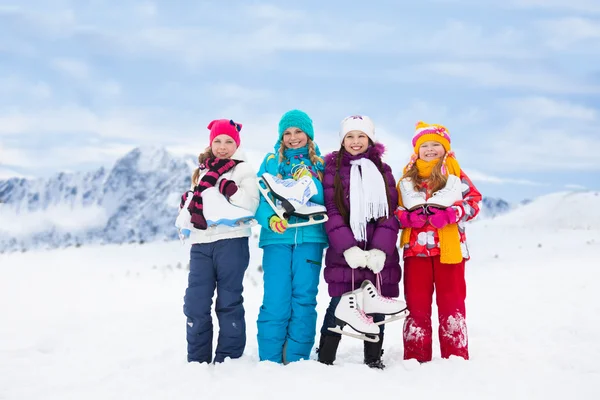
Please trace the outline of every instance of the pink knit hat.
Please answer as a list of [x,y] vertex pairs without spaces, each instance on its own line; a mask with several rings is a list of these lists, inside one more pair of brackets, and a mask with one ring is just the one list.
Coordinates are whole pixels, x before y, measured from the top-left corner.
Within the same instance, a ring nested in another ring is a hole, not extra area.
[[207,128],[210,130],[210,143],[211,145],[215,137],[219,135],[224,134],[231,137],[235,142],[237,147],[241,146],[240,145],[240,137],[239,133],[242,128],[242,124],[234,122],[233,120],[221,119],[217,120],[214,120],[210,122]]

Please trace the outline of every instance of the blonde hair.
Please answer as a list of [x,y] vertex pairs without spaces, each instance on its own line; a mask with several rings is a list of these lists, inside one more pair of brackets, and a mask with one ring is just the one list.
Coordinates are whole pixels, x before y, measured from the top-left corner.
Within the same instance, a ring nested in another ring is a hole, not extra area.
[[[318,162],[324,164],[323,158],[319,157],[316,153],[316,147],[312,139],[307,135],[307,142],[308,148],[309,158],[312,164],[316,166]],[[286,159],[284,153],[287,148],[284,143],[282,138],[280,143],[279,152],[279,162],[281,163]],[[319,181],[322,181],[323,177],[322,171],[316,171]]]
[[427,182],[427,188],[429,193],[433,193],[441,189],[445,186],[447,181],[447,177],[441,172],[442,166],[442,162],[438,162],[433,168],[431,174],[428,178],[423,178],[419,176],[419,171],[416,165],[416,163],[404,173],[401,179],[410,178],[414,186],[415,190],[420,191],[422,188],[424,183]]
[[[215,157],[210,146],[206,148],[204,152],[199,154],[198,159],[198,164],[200,165],[204,163],[207,159]],[[191,178],[191,185],[195,187],[198,183],[199,178],[200,174],[200,169],[199,167],[194,170],[194,171]]]

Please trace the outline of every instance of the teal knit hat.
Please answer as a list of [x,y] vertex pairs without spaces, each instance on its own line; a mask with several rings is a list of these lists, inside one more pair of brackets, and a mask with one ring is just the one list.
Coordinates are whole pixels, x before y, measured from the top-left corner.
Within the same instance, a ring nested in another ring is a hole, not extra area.
[[313,124],[311,118],[304,112],[300,110],[295,109],[287,112],[283,115],[279,123],[279,141],[281,141],[285,130],[290,127],[297,127],[303,131],[312,140],[314,140],[314,135]]

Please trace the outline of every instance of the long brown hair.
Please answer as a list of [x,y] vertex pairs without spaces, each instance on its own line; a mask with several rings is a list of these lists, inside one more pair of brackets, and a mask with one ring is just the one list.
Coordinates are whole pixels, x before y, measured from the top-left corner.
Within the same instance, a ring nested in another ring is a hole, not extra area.
[[441,159],[433,168],[430,177],[426,178],[419,177],[419,172],[416,163],[407,171],[404,174],[401,179],[410,178],[414,186],[415,190],[419,191],[423,188],[423,184],[426,183],[429,193],[433,193],[443,188],[446,184],[447,178],[441,171],[442,164]]
[[[349,211],[346,207],[345,202],[345,195],[339,170],[340,172],[344,152],[346,151],[342,143],[337,153],[336,160],[336,171],[334,179],[334,200],[336,207],[347,225],[349,222]],[[392,204],[387,180],[383,163],[380,157],[378,157],[373,161],[382,175],[384,181],[385,191],[389,209],[388,212],[388,216],[393,216],[393,214],[396,204]],[[369,139],[370,144],[374,143]]]
[[[318,162],[324,164],[323,159],[316,154],[316,148],[314,143],[307,134],[307,142],[309,155],[309,159],[315,167]],[[285,158],[284,153],[287,148],[284,144],[283,138],[280,143],[279,152],[279,162],[281,163]],[[319,181],[322,181],[323,177],[322,171],[316,171]]]
[[[198,164],[200,165],[204,163],[204,161],[210,158],[215,158],[215,157],[210,146],[206,148],[204,152],[199,154],[198,159]],[[194,171],[191,178],[191,182],[192,186],[196,186],[198,183],[198,181],[200,173],[200,169],[199,167],[194,170]]]

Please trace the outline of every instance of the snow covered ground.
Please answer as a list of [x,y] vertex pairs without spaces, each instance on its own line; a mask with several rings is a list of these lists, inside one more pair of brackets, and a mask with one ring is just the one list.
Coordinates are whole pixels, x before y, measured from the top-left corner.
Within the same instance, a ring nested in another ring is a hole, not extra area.
[[[362,341],[344,337],[339,349],[337,365],[328,367],[311,360],[285,366],[258,362],[255,323],[262,296],[261,253],[252,238],[253,253],[245,284],[248,342],[244,357],[215,366],[186,363],[185,320],[181,309],[187,276],[186,267],[189,247],[176,242],[84,247],[0,255],[0,399],[244,399],[369,398],[374,395],[388,398],[489,399],[600,399],[600,304],[597,287],[600,280],[600,225],[596,219],[564,228],[562,224],[542,224],[543,217],[556,215],[560,212],[527,213],[527,206],[500,218],[472,223],[468,232],[472,259],[467,265],[468,302],[467,307],[471,360],[439,358],[439,349],[434,347],[434,361],[423,365],[402,359],[401,321],[387,326],[384,360],[388,367],[385,371],[371,370],[362,364]],[[319,293],[319,325],[329,299],[324,282]],[[584,213],[570,213],[575,218],[586,218]],[[593,195],[582,205],[594,203]]]

